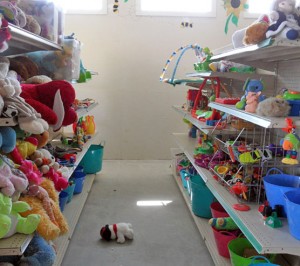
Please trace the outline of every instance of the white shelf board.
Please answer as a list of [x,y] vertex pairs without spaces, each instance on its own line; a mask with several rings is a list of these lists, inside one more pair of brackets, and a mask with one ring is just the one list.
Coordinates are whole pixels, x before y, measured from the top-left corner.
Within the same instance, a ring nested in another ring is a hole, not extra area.
[[195,215],[194,215],[191,207],[191,203],[190,198],[186,190],[183,188],[182,183],[180,177],[176,176],[173,172],[173,176],[185,201],[197,227],[208,249],[215,264],[216,265],[224,266],[231,265],[230,260],[230,259],[223,257],[218,254],[216,245],[215,240],[211,226],[208,223],[208,219],[202,218]]
[[5,239],[0,239],[0,256],[13,256],[22,255],[25,250],[33,237],[33,235],[17,234]]
[[300,245],[300,241],[292,237],[289,232],[287,220],[283,218],[283,227],[274,229],[265,225],[261,215],[258,211],[258,204],[252,203],[248,204],[251,208],[251,210],[246,212],[241,212],[232,208],[233,204],[239,203],[237,199],[232,195],[220,184],[213,178],[211,172],[194,164],[193,154],[194,148],[197,144],[197,140],[189,138],[186,134],[173,134],[178,145],[183,151],[189,159],[214,195],[239,227],[255,248],[260,254],[269,253],[286,254],[299,255]]
[[96,102],[87,107],[82,108],[78,108],[76,111],[78,117],[80,117],[84,116],[89,112],[95,108],[95,107],[99,104]]
[[78,221],[87,198],[90,191],[96,175],[87,175],[84,182],[84,186],[82,192],[79,194],[73,195],[71,202],[66,205],[63,213],[69,225],[69,232],[55,240],[54,242],[56,246],[57,253],[57,257],[54,265],[60,266],[63,260],[64,255],[67,249]]
[[[213,108],[220,111],[234,116],[242,119],[265,128],[284,128],[288,125],[286,125],[285,117],[266,117],[260,116],[256,114],[247,112],[243,110],[240,110],[235,107],[235,105],[227,105],[219,103],[211,102],[210,104],[209,102],[209,107]],[[299,117],[289,117],[293,119],[296,125],[300,125],[300,122]]]

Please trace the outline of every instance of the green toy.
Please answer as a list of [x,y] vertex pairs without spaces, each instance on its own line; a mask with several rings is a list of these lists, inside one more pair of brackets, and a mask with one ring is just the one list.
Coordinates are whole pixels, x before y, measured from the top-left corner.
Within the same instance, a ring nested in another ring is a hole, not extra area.
[[219,230],[235,230],[239,229],[237,225],[235,223],[231,217],[225,217],[223,218],[212,218],[209,220],[209,224],[215,228]]
[[31,214],[26,218],[22,217],[19,213],[24,212],[31,209],[29,205],[25,202],[20,201],[12,202],[12,199],[0,193],[0,238],[6,238],[11,236],[16,233],[29,234],[33,233],[36,229],[40,221],[40,215],[36,214]]
[[272,212],[272,215],[268,217],[267,218],[265,222],[265,224],[273,228],[277,228],[282,227],[282,221],[277,217],[277,213],[276,212]]

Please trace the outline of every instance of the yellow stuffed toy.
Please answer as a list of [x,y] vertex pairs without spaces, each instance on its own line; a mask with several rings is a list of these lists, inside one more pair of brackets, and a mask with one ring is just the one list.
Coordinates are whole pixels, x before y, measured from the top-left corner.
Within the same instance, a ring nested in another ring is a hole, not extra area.
[[[44,177],[42,182],[40,185],[43,189],[35,195],[24,195],[20,197],[20,200],[27,202],[32,208],[32,209],[21,214],[24,218],[31,214],[39,214],[41,217],[41,221],[36,231],[46,240],[54,240],[59,236],[68,232],[69,228],[66,220],[61,211],[59,207],[59,202],[58,195],[55,189],[52,181]],[[48,193],[46,194],[44,193],[44,189]],[[47,197],[49,196],[49,202]]]

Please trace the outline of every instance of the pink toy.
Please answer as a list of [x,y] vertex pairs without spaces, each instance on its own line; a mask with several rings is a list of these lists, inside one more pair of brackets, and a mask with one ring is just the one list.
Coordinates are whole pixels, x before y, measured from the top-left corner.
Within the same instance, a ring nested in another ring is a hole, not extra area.
[[29,160],[23,160],[19,168],[26,176],[30,184],[34,184],[39,185],[42,181],[42,173],[41,173],[33,162]]
[[61,173],[57,171],[52,167],[51,166],[49,170],[44,176],[46,177],[53,181],[54,185],[56,190],[60,192],[68,187],[68,180],[63,177]]
[[248,92],[247,96],[246,97],[246,103],[245,110],[246,112],[255,113],[259,102],[259,97],[261,93],[261,91],[257,92]]

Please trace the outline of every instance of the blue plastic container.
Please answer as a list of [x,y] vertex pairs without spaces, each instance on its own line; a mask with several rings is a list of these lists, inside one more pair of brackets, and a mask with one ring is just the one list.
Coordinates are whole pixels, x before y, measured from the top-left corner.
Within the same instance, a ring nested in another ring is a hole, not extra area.
[[97,145],[94,144],[90,146],[87,152],[84,156],[79,165],[81,165],[83,168],[85,173],[88,174],[94,174],[101,171],[102,169],[102,165],[103,155],[104,145],[99,144]]
[[186,190],[188,186],[187,181],[188,176],[189,178],[189,174],[185,169],[181,169],[183,170],[180,170],[180,174],[183,187],[184,187]]
[[75,181],[71,184],[69,183],[68,187],[64,190],[62,190],[68,193],[68,198],[67,203],[68,203],[72,200],[74,192],[75,186],[76,185],[75,182]]
[[290,106],[291,106],[291,110],[290,111],[289,116],[300,116],[300,100],[287,100]]
[[74,193],[72,194],[77,194],[81,193],[83,188],[84,182],[86,175],[84,172],[79,172],[74,175],[72,175],[72,180],[74,180],[75,184]]
[[290,234],[295,238],[299,240],[300,240],[300,228],[299,224],[300,210],[300,190],[296,190],[298,191],[289,191],[284,194],[284,196],[286,203],[286,208]]
[[[285,174],[283,172],[276,168],[271,168],[267,173],[267,175],[263,178],[267,199],[269,203],[272,208],[275,208],[275,205],[282,205],[283,207],[283,216],[286,217],[286,205],[284,197],[284,193],[288,192],[289,191],[294,191],[299,190],[300,186],[300,177],[291,175]],[[269,174],[270,172],[275,170],[279,172],[279,174]]]
[[64,209],[66,205],[68,198],[69,194],[65,191],[61,191],[59,195],[59,206],[61,211],[64,211]]
[[216,201],[216,199],[215,198],[202,179],[200,175],[194,175],[192,176],[191,177],[191,192],[192,210],[194,214],[200,217],[207,218],[212,218],[212,214],[211,211],[210,206],[212,202]]

